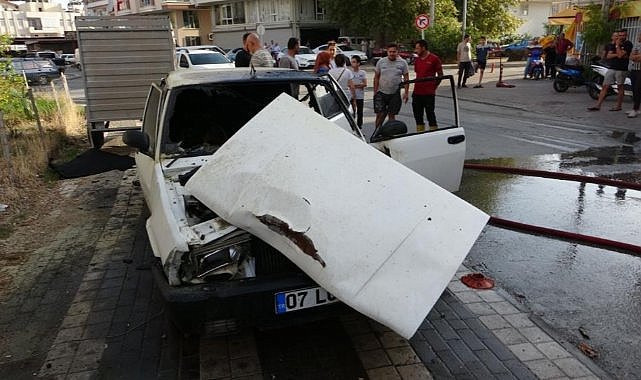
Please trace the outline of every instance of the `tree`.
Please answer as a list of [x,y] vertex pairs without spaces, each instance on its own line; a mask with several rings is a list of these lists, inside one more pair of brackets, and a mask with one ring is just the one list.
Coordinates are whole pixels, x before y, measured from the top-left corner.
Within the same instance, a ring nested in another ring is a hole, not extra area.
[[[409,40],[415,40],[420,35],[414,25],[415,17],[421,13],[428,13],[429,7],[429,0],[366,0],[356,1],[334,0],[321,0],[321,5],[326,11],[329,17],[339,25],[349,25],[349,31],[353,33],[371,36],[376,40],[379,46],[387,42]],[[438,12],[435,18],[439,19],[439,14],[443,12],[440,8],[439,3],[446,5],[453,0],[436,0]],[[448,8],[449,11],[455,12],[453,5]]]
[[[477,38],[482,35],[494,39],[502,35],[514,34],[522,21],[510,13],[510,8],[517,6],[521,3],[517,0],[476,0],[467,2],[467,33]],[[457,0],[456,4],[462,15],[462,1]]]
[[617,21],[608,17],[608,13],[603,11],[602,6],[594,4],[585,8],[582,34],[586,45],[585,51],[590,51],[598,53],[597,48],[610,41],[610,37],[616,28]]

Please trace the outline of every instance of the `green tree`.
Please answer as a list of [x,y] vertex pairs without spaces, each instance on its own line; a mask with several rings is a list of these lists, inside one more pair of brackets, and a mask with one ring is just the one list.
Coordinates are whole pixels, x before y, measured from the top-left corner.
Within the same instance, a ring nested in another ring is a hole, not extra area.
[[[370,36],[374,38],[379,46],[387,42],[396,41],[415,40],[419,38],[420,33],[414,25],[415,17],[419,14],[429,12],[429,0],[366,0],[356,1],[334,0],[321,0],[321,4],[331,19],[340,25],[349,25],[348,32]],[[450,16],[455,16],[456,9],[453,5],[452,0],[436,0],[436,13],[435,17],[437,21],[447,12],[451,12]]]
[[[476,0],[467,2],[467,34],[470,34],[475,40],[482,35],[491,39],[495,39],[503,35],[507,35],[515,33],[521,21],[510,12],[510,8],[520,5],[518,0]],[[459,15],[462,15],[462,0],[457,0],[456,5],[460,10]]]
[[616,28],[618,20],[609,18],[607,13],[603,12],[601,5],[594,4],[585,8],[583,26],[583,38],[586,46],[584,51],[599,54],[600,52],[598,48],[604,44],[609,42],[612,34]]
[[23,76],[15,72],[8,54],[9,48],[12,42],[12,38],[7,35],[0,35],[0,55],[2,55],[2,60],[0,60],[0,110],[3,112],[5,120],[10,127],[17,120],[29,117],[24,89],[25,83]]

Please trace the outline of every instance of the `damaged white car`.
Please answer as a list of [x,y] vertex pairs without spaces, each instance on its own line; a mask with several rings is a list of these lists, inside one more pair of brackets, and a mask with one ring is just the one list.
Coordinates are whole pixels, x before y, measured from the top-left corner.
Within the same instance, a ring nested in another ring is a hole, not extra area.
[[408,133],[402,124],[392,123],[376,132],[369,145],[352,118],[346,97],[331,78],[297,71],[232,69],[222,71],[174,72],[150,90],[141,131],[126,131],[124,142],[139,149],[136,159],[138,174],[150,213],[146,226],[153,251],[160,261],[154,276],[180,327],[201,332],[205,321],[272,323],[294,318],[323,316],[346,304],[388,326],[409,339],[429,311],[464,258],[486,222],[488,216],[448,192],[458,189],[465,151],[464,131],[456,126],[432,132]]

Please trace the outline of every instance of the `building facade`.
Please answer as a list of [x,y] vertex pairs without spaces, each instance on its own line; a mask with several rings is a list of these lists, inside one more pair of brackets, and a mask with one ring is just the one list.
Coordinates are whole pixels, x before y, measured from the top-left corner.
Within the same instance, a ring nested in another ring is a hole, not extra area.
[[6,34],[13,37],[15,46],[26,46],[27,50],[31,51],[47,49],[69,53],[73,53],[75,47],[75,26],[74,21],[75,17],[81,15],[83,5],[76,5],[64,10],[60,4],[50,3],[46,0],[30,1],[20,4],[16,4],[5,1],[0,2],[0,34]]

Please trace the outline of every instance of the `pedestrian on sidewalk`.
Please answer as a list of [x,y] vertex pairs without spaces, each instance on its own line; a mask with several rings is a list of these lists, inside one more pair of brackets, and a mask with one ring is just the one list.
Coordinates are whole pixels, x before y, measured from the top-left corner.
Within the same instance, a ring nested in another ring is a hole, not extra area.
[[485,36],[480,36],[479,42],[476,46],[476,58],[479,72],[479,77],[478,84],[473,88],[482,88],[482,81],[487,62],[487,57],[489,50],[490,52],[491,46],[487,42]]
[[272,57],[270,52],[265,48],[261,47],[261,43],[260,38],[257,33],[251,33],[247,38],[247,44],[248,50],[252,56],[250,61],[250,65],[254,67],[274,67],[275,62]]
[[637,39],[629,58],[629,68],[633,94],[633,109],[627,113],[628,118],[633,118],[641,114],[640,108],[641,104],[641,33],[637,35]]
[[622,105],[624,98],[624,84],[629,62],[629,56],[633,47],[630,41],[627,41],[627,32],[616,31],[612,35],[612,43],[606,45],[605,54],[605,58],[608,69],[606,72],[602,87],[596,105],[588,108],[589,111],[598,111],[606,97],[608,90],[611,85],[616,83],[618,88],[617,99],[616,105],[609,110],[612,111],[618,111],[622,110]]
[[543,49],[545,69],[545,78],[549,78],[554,79],[556,78],[556,71],[555,67],[556,57],[556,36],[554,36],[554,39],[546,45],[545,45]]
[[470,71],[472,71],[472,59],[470,39],[470,35],[466,34],[464,37],[463,41],[458,44],[457,49],[458,77],[457,84],[457,88],[466,88],[466,82],[469,76]]
[[235,67],[249,67],[251,58],[251,55],[247,46],[247,38],[252,33],[248,32],[242,35],[242,40],[243,48],[237,52],[234,61]]
[[373,97],[374,110],[376,114],[375,131],[382,125],[387,116],[390,120],[395,120],[396,115],[399,113],[403,102],[407,103],[409,96],[409,83],[404,84],[404,93],[401,100],[400,87],[401,81],[409,81],[409,70],[407,62],[403,59],[398,59],[398,44],[392,43],[387,46],[387,56],[378,61],[375,68],[374,83],[374,99]]
[[556,51],[555,49],[556,57],[556,65],[565,65],[568,51],[574,47],[573,43],[565,37],[565,33],[560,33],[556,41]]
[[[413,114],[415,119],[417,132],[422,132],[425,130],[424,113],[426,114],[429,125],[429,130],[436,130],[438,127],[435,112],[435,92],[441,80],[432,81],[416,82],[414,85],[414,90],[412,96],[412,104]],[[418,56],[414,62],[414,66],[416,74],[416,79],[430,77],[443,76],[443,70],[441,61],[439,57],[428,50],[428,45],[426,40],[418,40],[415,45],[415,52]]]
[[352,80],[354,88],[354,96],[352,103],[354,110],[354,117],[356,118],[358,127],[362,127],[363,121],[364,97],[364,90],[367,86],[367,81],[366,72],[360,68],[361,60],[357,54],[351,57],[351,66],[353,73],[353,78]]

